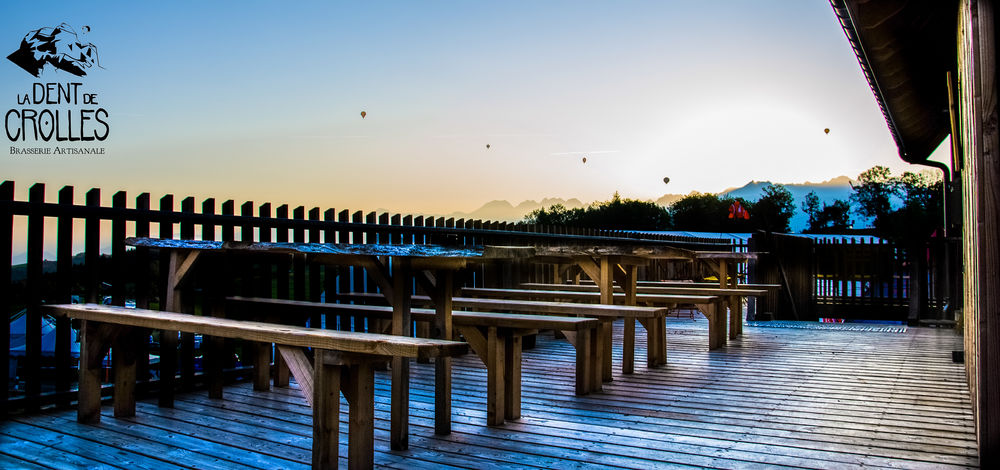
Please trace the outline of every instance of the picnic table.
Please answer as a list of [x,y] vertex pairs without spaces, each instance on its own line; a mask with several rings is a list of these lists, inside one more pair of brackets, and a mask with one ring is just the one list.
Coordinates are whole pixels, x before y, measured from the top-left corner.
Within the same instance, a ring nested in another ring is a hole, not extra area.
[[[412,336],[412,288],[414,281],[434,300],[436,314],[435,323],[439,338],[452,338],[452,293],[454,289],[454,271],[466,267],[468,263],[529,256],[533,254],[531,247],[448,247],[436,245],[394,245],[204,241],[143,238],[128,238],[125,244],[135,247],[155,248],[169,253],[169,263],[165,311],[178,311],[182,303],[182,286],[201,259],[213,257],[231,260],[238,257],[299,259],[309,263],[363,267],[378,286],[385,299],[393,309],[390,334],[400,336]],[[391,410],[390,447],[396,451],[408,448],[409,386],[409,357],[394,356],[391,361]],[[449,357],[435,359],[435,433],[446,434],[450,432],[451,401],[451,361]],[[165,356],[161,360],[161,384],[161,389],[172,397],[174,364]],[[259,366],[256,373],[255,388],[268,388],[268,368]],[[166,348],[177,347],[177,332],[164,332],[161,345]],[[290,369],[298,366],[302,358],[289,355],[278,349]],[[270,350],[258,351],[257,363],[269,364]],[[214,387],[222,388],[220,380]],[[165,402],[161,394],[161,405]]]
[[[545,315],[571,315],[597,318],[602,322],[596,337],[598,347],[594,348],[595,357],[592,362],[600,365],[587,391],[601,389],[601,382],[612,380],[604,371],[610,372],[612,368],[612,356],[604,353],[605,348],[610,350],[611,344],[610,327],[615,319],[623,317],[632,321],[640,321],[647,330],[647,366],[652,368],[666,363],[666,345],[665,328],[655,328],[656,320],[665,317],[669,309],[664,307],[613,305],[515,299],[510,296],[476,297],[465,296],[453,298],[454,307],[494,311],[509,311],[528,314]],[[626,332],[623,339],[623,349],[633,353],[623,355],[622,368],[624,373],[628,374],[634,371],[634,351],[635,333],[633,329],[631,336]],[[342,301],[355,301],[368,302],[381,300],[377,294],[365,293],[339,293],[338,298]],[[431,305],[430,298],[423,296],[413,296],[413,302]]]
[[[684,304],[693,304],[702,312],[709,321],[709,349],[717,349],[725,344],[725,313],[718,308],[719,296],[709,295],[666,294],[635,294],[631,306],[625,293],[612,293],[612,304],[601,304],[633,307],[639,304],[653,306],[664,307],[656,317],[642,323],[649,333],[651,338],[665,337],[665,316],[669,309]],[[555,302],[565,301],[586,302],[595,302],[603,300],[600,293],[594,292],[563,290],[556,291],[529,289],[463,288],[462,295],[468,297],[479,297],[497,299],[536,300]],[[635,330],[625,329],[623,345],[623,372],[629,355],[634,355],[634,342]],[[637,319],[622,312],[616,316],[626,318],[625,325]],[[658,348],[660,344],[653,343]]]
[[[581,270],[600,287],[600,304],[614,305],[613,286],[616,282],[624,288],[624,305],[636,306],[636,286],[638,266],[646,264],[651,260],[692,260],[695,252],[680,248],[665,246],[611,245],[609,246],[556,246],[536,247],[532,261],[557,264],[557,272],[561,272],[565,266],[575,266]],[[624,327],[626,336],[635,337],[635,320],[626,319]],[[650,320],[648,327],[656,330],[665,329],[665,317]],[[623,344],[623,353],[627,359],[634,356],[634,350],[628,350],[633,345]],[[602,374],[606,381],[611,379],[611,367],[606,367]],[[611,356],[611,343],[607,342],[604,347],[604,354]],[[605,324],[606,336],[611,337],[610,324]]]

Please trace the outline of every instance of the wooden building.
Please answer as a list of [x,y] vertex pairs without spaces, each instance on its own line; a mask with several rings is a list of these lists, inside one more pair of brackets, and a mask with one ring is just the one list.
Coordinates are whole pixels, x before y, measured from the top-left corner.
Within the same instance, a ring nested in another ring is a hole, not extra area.
[[[998,11],[992,0],[944,0],[929,2],[898,0],[830,0],[878,102],[904,161],[936,167],[944,171],[947,190],[946,217],[949,236],[961,236],[961,261],[953,271],[962,278],[962,310],[965,340],[965,363],[974,412],[981,464],[988,468],[1000,462],[1000,219],[1000,133],[997,110],[998,96],[996,34]],[[929,156],[948,134],[952,136],[952,158],[949,165],[928,161]]]

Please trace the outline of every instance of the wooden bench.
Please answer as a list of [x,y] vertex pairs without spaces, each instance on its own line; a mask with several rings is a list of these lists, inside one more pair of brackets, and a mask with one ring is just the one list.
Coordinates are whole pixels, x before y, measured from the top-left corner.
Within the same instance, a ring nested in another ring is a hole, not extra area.
[[[500,425],[506,420],[518,419],[521,415],[521,338],[544,329],[560,330],[576,349],[576,393],[581,395],[600,389],[596,357],[598,320],[590,318],[509,314],[505,313],[456,311],[451,314],[455,330],[464,336],[471,348],[487,367],[487,421],[489,425]],[[327,303],[245,297],[227,297],[227,312],[252,314],[259,310],[280,312],[305,318],[314,315],[330,315],[349,314],[370,319],[391,319],[392,310],[389,306]],[[413,321],[433,323],[436,315],[435,310],[415,308],[410,310]]]
[[[691,285],[674,287],[639,284],[637,288],[637,294],[668,295],[697,295],[720,296],[729,298],[730,313],[729,318],[729,338],[732,339],[742,333],[742,301],[744,297],[762,297],[768,294],[766,289],[741,287],[737,288],[722,288],[717,285],[712,286],[700,285]],[[593,283],[579,284],[522,283],[520,288],[534,290],[554,290],[580,292],[599,292],[599,286]],[[615,286],[615,292],[623,292],[620,286]]]
[[[636,304],[665,307],[669,310],[683,304],[693,304],[708,319],[709,327],[709,350],[724,346],[726,341],[726,318],[725,311],[721,307],[722,297],[715,295],[647,294],[636,294]],[[600,292],[586,292],[562,290],[557,291],[525,289],[463,288],[463,296],[503,299],[530,299],[548,301],[600,302]],[[615,293],[613,298],[617,306],[625,303],[625,293]]]
[[[664,318],[670,309],[662,307],[586,304],[577,303],[466,297],[454,297],[452,300],[454,307],[475,309],[481,311],[494,311],[513,312],[536,315],[565,315],[597,318],[601,323],[599,333],[596,364],[600,364],[601,381],[612,381],[612,322],[618,318],[625,318],[625,330],[623,338],[623,354],[622,371],[626,374],[634,373],[635,320],[639,321],[647,330],[647,367],[655,367],[666,363],[666,334]],[[346,301],[382,302],[381,295],[368,293],[344,293],[336,296]],[[415,305],[432,306],[431,299],[426,296],[415,295],[412,299]]]
[[[288,363],[313,410],[312,468],[334,469],[338,467],[339,419],[339,393],[343,393],[349,405],[348,465],[352,468],[372,468],[374,456],[374,381],[373,364],[386,362],[392,357],[444,357],[466,354],[468,344],[451,341],[376,334],[338,331],[165,312],[89,304],[44,306],[45,312],[52,315],[62,315],[81,320],[81,347],[78,422],[95,423],[100,421],[101,364],[109,348],[113,349],[114,388],[114,413],[116,417],[135,416],[136,353],[147,329],[175,331],[275,344]],[[310,362],[302,348],[314,348],[314,367]]]

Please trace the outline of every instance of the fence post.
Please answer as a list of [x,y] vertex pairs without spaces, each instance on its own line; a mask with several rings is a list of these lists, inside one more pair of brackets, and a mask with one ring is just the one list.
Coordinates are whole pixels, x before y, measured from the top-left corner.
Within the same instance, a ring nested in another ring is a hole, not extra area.
[[25,364],[23,368],[25,375],[25,410],[31,412],[38,411],[41,386],[41,332],[42,322],[40,307],[42,301],[41,294],[44,233],[44,218],[40,207],[44,200],[45,184],[37,183],[29,188],[29,200],[32,204],[31,211],[28,217],[27,237],[27,268],[25,332]]
[[[176,382],[178,331],[160,330],[160,368],[159,407],[173,407],[173,393]],[[159,238],[164,239],[172,239],[174,235],[173,225],[174,197],[170,193],[161,197],[159,204]],[[160,251],[160,309],[165,310],[168,297],[174,294],[166,291],[169,261],[168,252]]]
[[[181,389],[187,391],[193,390],[194,386],[195,363],[194,365],[195,352],[194,333],[181,332],[180,337],[180,355]],[[195,197],[189,196],[181,200],[181,208],[182,216],[180,226],[181,239],[193,240],[195,236],[195,222],[189,217],[195,213]],[[188,295],[184,295],[180,309],[185,313],[194,313],[194,299]],[[214,209],[214,200],[210,203]],[[203,222],[202,230],[207,226]]]
[[[72,255],[73,217],[70,211],[73,205],[74,187],[65,185],[58,193],[58,201],[61,210],[57,220],[57,271],[55,295],[51,298],[58,303],[72,303]],[[70,404],[70,397],[68,393],[73,379],[73,370],[70,351],[71,335],[70,319],[64,316],[56,317],[56,344],[55,353],[56,389],[58,393],[57,406],[67,408]]]
[[[0,186],[0,259],[12,260],[13,242],[13,217],[14,181],[4,181]],[[0,322],[0,344],[10,345],[10,324],[9,320],[12,313],[11,263],[0,263],[0,313],[7,320]],[[9,358],[10,351],[8,346],[0,351],[0,376],[9,378]],[[5,419],[9,410],[8,404],[9,394],[8,387],[0,387],[0,419]]]
[[[133,270],[135,282],[135,296],[136,308],[149,309],[150,291],[151,284],[149,248],[139,247],[134,250],[134,259]],[[138,212],[135,223],[134,236],[139,237],[150,237],[150,193],[143,193],[136,197],[135,206]],[[143,382],[149,382],[149,343],[150,331],[146,329],[141,336],[144,340],[138,345],[137,356],[137,380]]]

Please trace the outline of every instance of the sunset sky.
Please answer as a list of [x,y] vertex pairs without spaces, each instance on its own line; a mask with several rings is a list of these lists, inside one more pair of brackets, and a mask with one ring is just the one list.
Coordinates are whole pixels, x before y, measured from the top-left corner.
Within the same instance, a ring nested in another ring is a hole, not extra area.
[[52,200],[60,185],[76,185],[79,199],[87,187],[103,187],[106,200],[117,190],[237,200],[410,213],[468,212],[495,198],[516,202],[552,197],[604,200],[617,190],[625,197],[654,200],[666,193],[715,192],[756,180],[796,183],[856,175],[875,164],[917,171],[901,162],[881,114],[828,1],[630,2],[576,1],[278,2],[24,2],[0,6],[0,47],[9,55],[30,30],[67,23],[98,49],[102,67],[81,78],[48,68],[38,80],[5,59],[0,67],[0,104],[6,113],[35,82],[82,82],[109,113],[110,131],[104,156],[29,156],[0,153],[0,179],[15,180],[21,196],[32,182],[47,182]]

